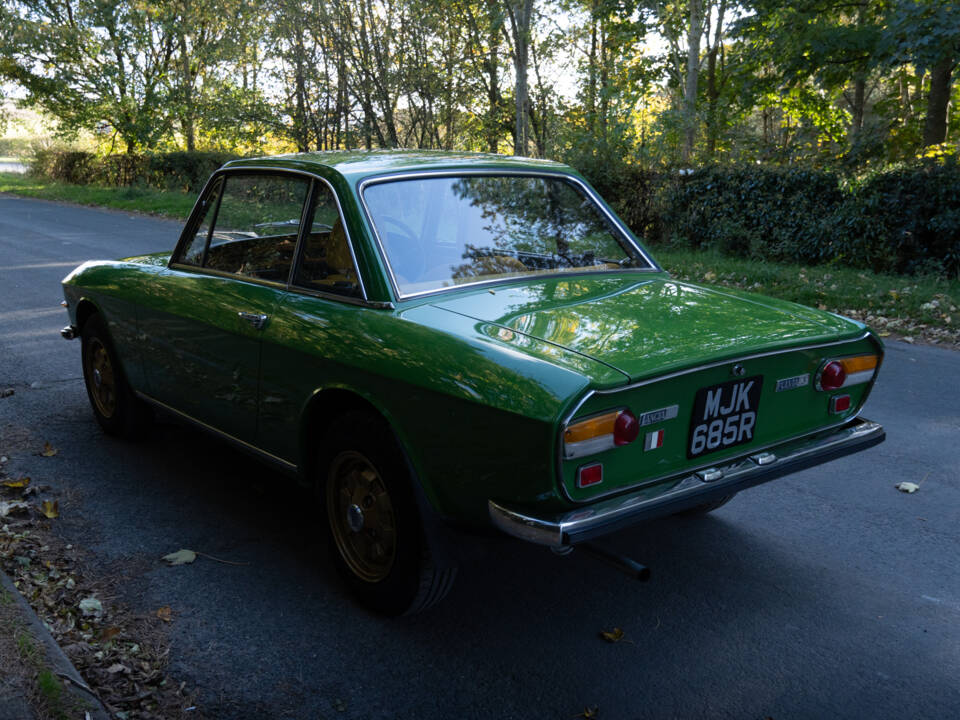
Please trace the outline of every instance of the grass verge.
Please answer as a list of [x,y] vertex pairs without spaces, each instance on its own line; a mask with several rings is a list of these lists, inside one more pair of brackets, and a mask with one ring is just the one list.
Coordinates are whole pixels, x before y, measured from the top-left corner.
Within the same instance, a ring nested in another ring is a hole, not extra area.
[[68,202],[84,205],[110,208],[181,219],[187,219],[197,195],[135,186],[123,188],[65,184],[13,173],[0,173],[0,191],[27,197]]
[[882,336],[960,347],[960,281],[926,276],[913,277],[881,274],[838,266],[806,266],[783,264],[725,256],[715,253],[698,252],[653,246],[651,252],[661,265],[679,279],[742,289],[834,312],[866,322]]

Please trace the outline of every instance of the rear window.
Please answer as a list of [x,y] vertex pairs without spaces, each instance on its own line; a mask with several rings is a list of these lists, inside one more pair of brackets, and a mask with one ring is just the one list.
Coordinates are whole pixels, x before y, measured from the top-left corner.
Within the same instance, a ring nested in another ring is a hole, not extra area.
[[401,295],[410,295],[474,282],[561,272],[598,272],[630,268],[651,268],[635,246],[579,186],[560,177],[512,175],[467,175],[416,178],[374,183],[364,189],[364,198]]

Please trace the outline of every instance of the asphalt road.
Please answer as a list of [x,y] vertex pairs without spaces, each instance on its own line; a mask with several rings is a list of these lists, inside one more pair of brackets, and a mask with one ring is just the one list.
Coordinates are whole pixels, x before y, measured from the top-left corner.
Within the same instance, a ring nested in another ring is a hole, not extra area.
[[[888,441],[875,449],[750,490],[709,518],[665,520],[622,532],[609,543],[652,566],[652,581],[641,585],[577,552],[564,558],[505,537],[475,542],[453,590],[444,603],[427,614],[395,621],[377,618],[351,604],[327,559],[311,506],[285,479],[195,432],[165,422],[148,441],[132,445],[103,436],[91,415],[80,376],[80,344],[63,342],[57,331],[66,323],[58,282],[73,266],[86,259],[116,257],[172,247],[179,224],[0,195],[0,384],[17,392],[0,402],[0,451],[11,456],[11,467],[62,490],[59,533],[84,548],[102,572],[116,574],[122,599],[140,613],[173,607],[171,673],[199,690],[200,708],[211,718],[571,718],[596,705],[601,718],[948,718],[960,715],[960,353],[890,342],[880,381],[864,414],[886,425]],[[192,565],[165,568],[158,558],[182,547],[249,564],[235,567],[201,559]],[[621,627],[627,641],[609,645],[597,633]],[[51,459],[34,455],[46,440],[61,451]],[[911,496],[893,489],[903,479],[921,484]]]

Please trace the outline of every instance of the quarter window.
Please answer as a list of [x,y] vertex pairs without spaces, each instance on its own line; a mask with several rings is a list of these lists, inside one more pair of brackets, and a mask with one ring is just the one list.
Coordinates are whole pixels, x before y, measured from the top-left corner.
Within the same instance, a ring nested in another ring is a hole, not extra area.
[[344,225],[331,189],[323,183],[317,183],[310,229],[304,236],[303,249],[294,278],[294,284],[303,288],[359,298],[362,294]]

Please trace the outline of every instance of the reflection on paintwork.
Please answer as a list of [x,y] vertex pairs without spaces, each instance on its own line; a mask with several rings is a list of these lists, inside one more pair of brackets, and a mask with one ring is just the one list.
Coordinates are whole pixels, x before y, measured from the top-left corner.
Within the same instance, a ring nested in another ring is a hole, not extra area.
[[820,313],[812,317],[788,303],[762,302],[746,294],[734,295],[665,279],[636,282],[635,277],[624,275],[602,278],[557,279],[500,289],[494,296],[486,292],[434,304],[567,349],[615,367],[635,379],[650,373],[661,373],[673,367],[692,364],[725,352],[745,354],[786,342],[808,342],[840,332],[859,333],[863,327],[854,322]]

